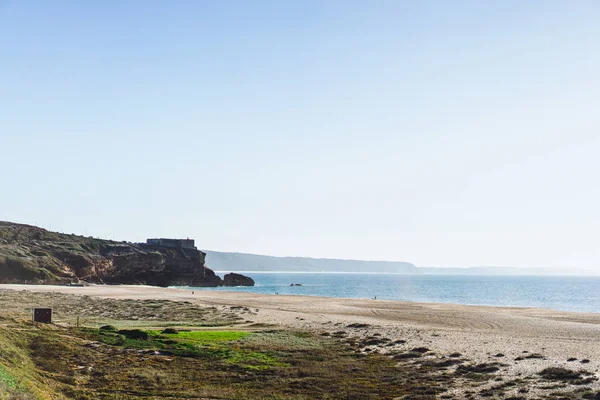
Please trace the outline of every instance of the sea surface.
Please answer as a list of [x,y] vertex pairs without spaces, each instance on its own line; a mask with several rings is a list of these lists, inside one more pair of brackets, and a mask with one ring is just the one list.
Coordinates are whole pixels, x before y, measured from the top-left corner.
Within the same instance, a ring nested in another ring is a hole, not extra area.
[[[212,290],[239,291],[268,294],[320,296],[342,298],[357,298],[422,302],[454,303],[458,304],[549,308],[557,310],[587,312],[600,312],[600,277],[549,276],[491,276],[425,275],[330,273],[288,273],[242,272],[255,280],[256,285],[251,287],[201,288],[187,288],[191,290]],[[290,284],[300,284],[303,286],[290,286]]]

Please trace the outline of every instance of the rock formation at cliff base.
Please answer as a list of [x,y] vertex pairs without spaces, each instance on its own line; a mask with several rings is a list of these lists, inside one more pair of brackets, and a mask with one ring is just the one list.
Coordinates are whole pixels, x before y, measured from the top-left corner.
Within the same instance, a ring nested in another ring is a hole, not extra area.
[[255,283],[253,279],[237,273],[231,273],[224,275],[223,281],[225,286],[254,286]]

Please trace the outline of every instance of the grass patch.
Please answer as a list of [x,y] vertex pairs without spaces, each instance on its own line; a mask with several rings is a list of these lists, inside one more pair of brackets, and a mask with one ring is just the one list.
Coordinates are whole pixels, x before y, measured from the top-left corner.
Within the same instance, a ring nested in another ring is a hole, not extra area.
[[411,395],[415,399],[429,399],[445,391],[450,378],[408,367],[398,368],[395,361],[381,355],[356,356],[351,349],[336,340],[300,332],[278,331],[255,332],[221,331],[186,331],[173,334],[165,334],[158,330],[144,331],[149,334],[147,340],[130,338],[113,330],[39,327],[37,331],[28,334],[31,356],[40,375],[36,379],[48,385],[47,389],[54,397],[115,399],[170,398],[290,399],[303,400],[319,398],[376,399]]
[[18,386],[18,380],[2,365],[0,365],[0,383],[9,388],[16,389]]
[[246,349],[230,344],[251,335],[251,332],[235,331],[182,331],[175,333],[164,333],[158,330],[123,330],[116,332],[104,329],[88,329],[81,329],[87,337],[108,345],[122,347],[126,349],[151,350],[157,351],[161,354],[184,357],[209,359],[215,361],[222,361],[228,364],[251,369],[266,369],[276,367],[284,367],[289,365],[280,361],[275,352],[265,352],[252,349]]
[[180,331],[177,333],[162,333],[162,331],[147,331],[149,335],[156,337],[165,337],[173,340],[177,340],[183,342],[198,344],[220,342],[237,341],[250,335],[250,332],[238,331]]

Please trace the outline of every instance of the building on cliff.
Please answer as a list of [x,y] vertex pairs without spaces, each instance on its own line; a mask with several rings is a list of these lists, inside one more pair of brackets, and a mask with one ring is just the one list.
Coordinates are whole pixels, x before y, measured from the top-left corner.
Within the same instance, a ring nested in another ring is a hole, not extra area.
[[146,242],[147,245],[166,247],[173,248],[196,249],[194,239],[179,239],[157,238],[149,238]]

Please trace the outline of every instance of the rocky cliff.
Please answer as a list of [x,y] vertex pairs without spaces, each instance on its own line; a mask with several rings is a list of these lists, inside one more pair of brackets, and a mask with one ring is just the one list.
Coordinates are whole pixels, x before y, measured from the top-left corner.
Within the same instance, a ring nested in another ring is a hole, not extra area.
[[0,283],[37,283],[42,284],[80,282],[115,284],[142,284],[162,286],[178,285],[201,286],[222,286],[227,284],[211,270],[205,266],[205,253],[195,249],[181,248],[167,248],[159,246],[112,241],[74,235],[61,234],[33,226],[6,222],[0,222]]

